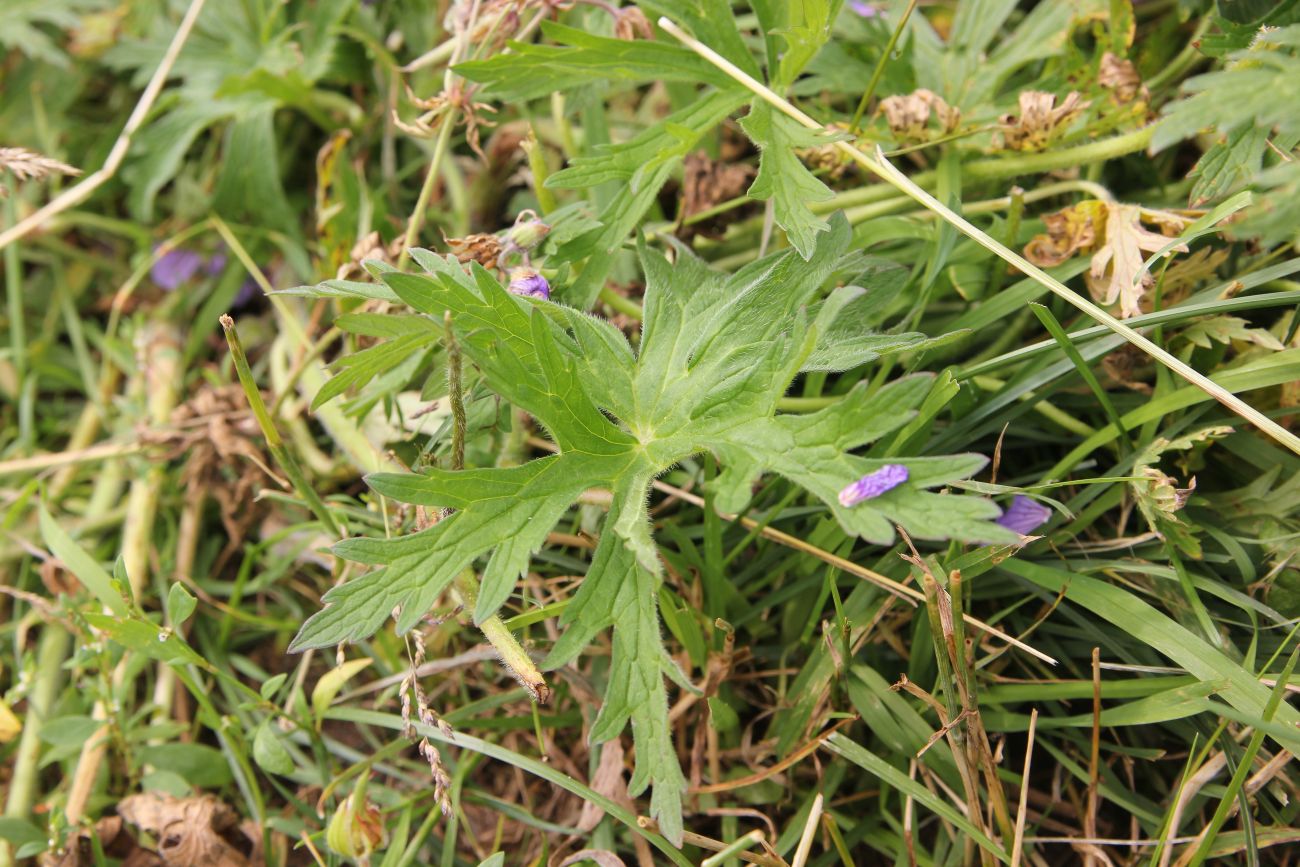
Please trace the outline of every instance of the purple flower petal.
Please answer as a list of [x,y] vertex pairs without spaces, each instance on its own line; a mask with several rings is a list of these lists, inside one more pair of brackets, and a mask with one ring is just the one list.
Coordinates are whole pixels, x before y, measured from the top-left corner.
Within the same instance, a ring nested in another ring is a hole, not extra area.
[[153,282],[166,291],[173,291],[195,276],[204,263],[203,257],[193,251],[178,249],[164,254],[152,267],[150,273]]
[[1010,505],[996,523],[1021,535],[1028,535],[1049,519],[1052,514],[1052,510],[1023,495],[1016,495]]
[[533,269],[525,267],[517,267],[510,272],[509,292],[518,295],[546,299],[550,299],[550,288],[548,283],[542,275]]
[[233,309],[238,309],[243,307],[252,302],[260,294],[260,287],[254,279],[249,276],[241,285],[231,305]]
[[222,252],[216,252],[210,258],[204,267],[208,275],[216,275],[223,271],[227,262],[227,256]]
[[864,18],[873,18],[879,16],[881,13],[880,9],[874,4],[866,2],[863,0],[850,0],[849,5],[853,12]]
[[841,505],[845,507],[851,507],[867,499],[876,497],[904,483],[909,477],[909,472],[906,466],[897,464],[887,464],[849,485],[839,492],[838,498]]

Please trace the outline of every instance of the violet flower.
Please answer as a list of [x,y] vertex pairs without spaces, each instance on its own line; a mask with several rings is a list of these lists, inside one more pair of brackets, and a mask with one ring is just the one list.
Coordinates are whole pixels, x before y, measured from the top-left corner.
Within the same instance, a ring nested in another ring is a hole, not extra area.
[[851,507],[865,500],[879,496],[907,481],[909,477],[909,472],[906,466],[897,464],[886,464],[849,485],[839,492],[838,498],[841,505],[845,507]]
[[877,17],[881,14],[881,10],[874,4],[866,2],[863,0],[850,0],[849,5],[852,11],[861,17],[869,19]]
[[510,272],[509,291],[514,294],[529,297],[540,298],[550,300],[550,286],[544,277],[534,269],[526,267],[517,267]]
[[1022,535],[1028,535],[1051,517],[1053,511],[1026,496],[1017,494],[1009,506],[996,523],[1005,528]]
[[232,309],[241,309],[256,299],[260,293],[260,287],[256,281],[251,277],[245,279],[239,288],[235,297],[231,303]]
[[153,264],[150,273],[153,282],[166,291],[174,291],[195,276],[205,263],[203,258],[200,254],[184,249],[176,249],[165,254]]

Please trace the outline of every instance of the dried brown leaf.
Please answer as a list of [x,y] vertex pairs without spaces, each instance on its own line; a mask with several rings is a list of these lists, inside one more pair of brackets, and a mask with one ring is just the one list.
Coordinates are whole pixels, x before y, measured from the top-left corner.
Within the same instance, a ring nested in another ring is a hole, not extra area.
[[1141,80],[1133,63],[1127,59],[1123,59],[1110,52],[1106,52],[1101,59],[1097,81],[1100,86],[1112,92],[1117,102],[1125,105],[1140,97],[1143,102],[1149,100],[1149,93]]
[[653,31],[648,18],[639,8],[633,5],[629,5],[615,10],[614,34],[616,38],[629,41],[638,38],[653,39]]
[[586,861],[590,861],[601,867],[626,867],[625,862],[616,854],[608,850],[590,849],[583,849],[568,856],[555,867],[566,867]]
[[877,113],[883,114],[896,139],[900,141],[925,141],[930,137],[926,126],[932,115],[937,120],[940,134],[945,134],[955,129],[960,121],[960,111],[929,90],[922,88],[910,94],[889,96],[881,101]]
[[1024,248],[1024,254],[1032,263],[1041,267],[1052,267],[1067,261],[1077,253],[1093,249],[1097,239],[1097,227],[1105,213],[1106,204],[1096,200],[1088,200],[1042,217],[1048,233],[1035,236]]
[[1058,104],[1056,95],[1048,92],[1034,91],[1023,91],[1018,95],[1019,115],[1007,114],[1000,118],[1001,130],[997,144],[1002,147],[1017,150],[1037,151],[1047,146],[1076,117],[1091,104],[1082,99],[1079,93],[1072,91]]
[[[1093,257],[1086,281],[1094,298],[1105,305],[1119,305],[1118,315],[1123,319],[1141,314],[1140,301],[1153,280],[1150,273],[1143,271],[1144,253],[1155,253],[1170,243],[1170,237],[1153,232],[1143,226],[1143,220],[1157,223],[1164,229],[1175,233],[1185,227],[1189,221],[1167,212],[1147,210],[1137,205],[1110,203],[1104,230],[1104,240]],[[1186,244],[1177,244],[1171,251],[1187,252]]]
[[[600,760],[590,782],[590,786],[593,790],[615,802],[622,803],[628,800],[626,785],[623,779],[625,767],[625,754],[619,739],[615,738],[602,744]],[[576,826],[586,833],[594,830],[605,814],[601,807],[591,801],[585,801]]]
[[118,806],[119,816],[156,838],[163,867],[252,867],[247,857],[228,840],[227,835],[240,835],[239,818],[233,809],[212,795],[203,795],[178,799],[168,795],[151,792],[126,797]]
[[700,150],[686,156],[683,168],[683,216],[688,218],[743,195],[755,175],[754,167],[748,165],[713,160]]
[[477,262],[490,271],[496,268],[503,249],[501,239],[494,234],[476,233],[460,238],[443,238],[450,251],[460,263]]

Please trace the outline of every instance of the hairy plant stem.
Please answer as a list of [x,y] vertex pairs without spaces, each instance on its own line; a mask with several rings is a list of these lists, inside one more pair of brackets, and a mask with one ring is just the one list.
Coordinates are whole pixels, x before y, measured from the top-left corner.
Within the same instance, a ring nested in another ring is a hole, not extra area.
[[[551,691],[544,678],[525,650],[502,620],[499,614],[494,614],[478,623],[479,629],[500,655],[501,661],[537,703],[544,704],[548,701]],[[463,398],[462,375],[462,355],[455,335],[452,314],[448,310],[444,316],[444,339],[447,347],[449,400],[453,419],[451,464],[453,470],[464,470],[464,452],[467,433],[467,419]],[[473,619],[478,598],[479,578],[471,568],[460,573],[454,583],[454,590]]]
[[[1069,289],[1064,284],[987,234],[940,202],[882,157],[879,147],[874,158],[869,156],[850,143],[838,140],[833,146],[853,160],[935,213],[980,245],[1005,260],[1067,302],[1134,345],[1296,454],[1300,454],[1300,438],[1281,425],[1113,316],[1094,303]],[[762,99],[809,129],[822,130],[822,125],[705,45],[687,34],[667,18],[659,18],[660,26]],[[1150,126],[1129,135],[1142,137],[1144,147],[1152,131]],[[1021,166],[1034,166],[1034,157],[1048,155],[1032,155],[1021,159]],[[963,167],[964,177],[970,177],[969,167]]]

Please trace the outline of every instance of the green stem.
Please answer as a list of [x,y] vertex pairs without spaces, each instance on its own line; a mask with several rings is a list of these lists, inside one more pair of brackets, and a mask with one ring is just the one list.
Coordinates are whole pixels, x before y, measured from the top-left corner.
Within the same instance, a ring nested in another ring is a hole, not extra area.
[[864,113],[872,98],[883,72],[885,65],[892,54],[910,17],[917,5],[917,0],[909,0],[908,5],[899,19],[883,52],[874,69],[873,73],[856,109],[850,124],[850,133],[856,135]]
[[555,193],[545,185],[550,173],[550,168],[546,161],[544,151],[537,137],[535,129],[530,125],[528,137],[522,142],[533,177],[533,186],[539,207],[543,215],[550,213],[557,209],[558,203]]
[[268,412],[258,387],[253,377],[233,320],[228,314],[223,314],[220,319],[241,386],[262,432],[272,456],[289,477],[290,481],[307,506],[330,533],[337,537],[343,535],[335,519],[308,480],[295,459],[285,446],[282,438]]
[[[479,623],[479,629],[501,656],[501,661],[537,703],[545,704],[549,698],[551,690],[525,650],[502,620],[499,614],[494,614]],[[452,469],[464,470],[464,448],[467,431],[466,415],[462,392],[462,362],[459,346],[455,337],[451,312],[444,315],[444,334],[447,346],[449,397],[453,418]],[[479,585],[477,577],[473,570],[464,570],[455,581],[455,589],[469,612],[474,613],[477,606]]]
[[448,149],[450,135],[455,122],[457,111],[450,108],[442,120],[431,161],[414,209],[409,219],[397,268],[402,269],[409,260],[409,250],[415,246],[424,224],[426,210],[439,174],[441,164]]
[[451,311],[447,311],[444,316],[444,330],[448,359],[448,379],[449,401],[453,418],[452,445],[452,470],[464,470],[465,444],[467,433],[467,418],[463,397],[462,374],[462,360],[459,345],[455,338]]
[[[33,687],[27,705],[22,736],[13,760],[12,771],[5,811],[6,818],[25,819],[30,815],[39,775],[39,762],[42,726],[51,717],[63,680],[63,662],[71,646],[71,633],[60,624],[47,624],[42,631],[37,650],[37,661]],[[0,843],[0,867],[10,867],[14,862],[8,843]]]
[[619,294],[609,287],[604,285],[597,296],[612,309],[638,321],[642,321],[643,315],[642,307],[635,302]]
[[[551,689],[529,655],[498,615],[493,615],[479,624],[479,629],[500,655],[501,661],[505,666],[537,703],[544,704],[549,700]],[[459,574],[454,583],[454,588],[466,610],[472,612],[477,604],[478,594],[478,580],[473,570],[467,569]]]
[[[10,346],[14,371],[14,390],[15,406],[21,407],[25,384],[28,358],[23,303],[22,275],[17,246],[10,244],[4,251],[4,261],[10,337]],[[19,440],[25,447],[31,444],[33,431],[28,423],[27,415],[19,410]],[[7,200],[6,209],[9,223],[17,224],[16,196]]]

